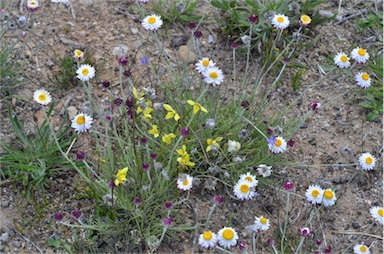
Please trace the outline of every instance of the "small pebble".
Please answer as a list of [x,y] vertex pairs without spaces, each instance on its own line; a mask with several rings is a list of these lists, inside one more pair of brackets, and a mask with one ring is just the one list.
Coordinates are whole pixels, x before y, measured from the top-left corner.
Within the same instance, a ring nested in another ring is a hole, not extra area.
[[8,243],[9,241],[9,234],[10,233],[6,232],[2,234],[0,238],[0,241],[3,243]]

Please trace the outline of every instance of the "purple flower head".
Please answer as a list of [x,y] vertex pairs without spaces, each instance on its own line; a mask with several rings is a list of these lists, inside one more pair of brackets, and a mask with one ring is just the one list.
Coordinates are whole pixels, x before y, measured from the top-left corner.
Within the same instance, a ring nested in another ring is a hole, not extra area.
[[284,183],[283,188],[288,191],[289,191],[293,190],[294,186],[294,184],[292,182],[288,181]]
[[108,182],[108,186],[112,189],[114,189],[116,186],[113,180],[111,180]]
[[267,134],[270,135],[272,135],[273,131],[274,133],[274,128],[272,126],[268,126],[267,130]]
[[108,122],[110,122],[112,119],[112,117],[108,115],[106,115],[105,117],[104,115],[104,120]]
[[241,103],[241,105],[244,109],[248,110],[250,105],[248,101],[247,100],[243,100]]
[[289,139],[291,140],[288,140],[287,144],[289,147],[293,147],[295,144],[295,140],[293,139]]
[[108,88],[110,85],[110,81],[108,80],[104,80],[102,83],[102,84],[104,88]]
[[149,62],[149,61],[148,57],[145,57],[145,56],[140,59],[142,65],[148,64]]
[[132,108],[133,106],[133,98],[129,97],[128,99],[127,97],[126,104],[127,109],[128,108]]
[[134,205],[137,207],[141,205],[142,201],[140,197],[135,197],[133,200]]
[[234,49],[235,49],[240,45],[236,42],[232,42],[231,44],[231,48]]
[[116,98],[114,101],[114,105],[116,106],[120,106],[123,102],[124,101],[120,98]]
[[148,141],[148,138],[144,137],[142,137],[141,140],[140,140],[143,145],[146,145]]
[[132,119],[133,118],[133,114],[132,110],[128,110],[127,113],[127,117]]
[[173,203],[170,201],[166,201],[164,206],[166,210],[171,210],[173,206]]
[[122,66],[126,66],[128,63],[128,57],[126,56],[122,56],[118,58],[118,63]]
[[316,241],[316,245],[319,246],[322,244],[322,240],[318,239]]
[[246,250],[248,246],[247,245],[246,243],[242,242],[241,243],[240,241],[239,246],[240,251]]
[[64,218],[64,214],[61,212],[57,212],[53,214],[55,215],[53,216],[56,221],[60,221]]
[[321,105],[321,103],[317,101],[313,102],[310,104],[311,111],[312,110],[316,112],[320,109]]
[[290,58],[288,57],[284,57],[282,61],[284,65],[285,64],[288,64],[290,62]]
[[131,75],[131,74],[130,70],[125,70],[123,73],[124,76],[126,77],[130,77]]
[[183,128],[180,129],[180,134],[185,138],[189,135],[189,131],[188,128],[183,127]]
[[300,235],[304,237],[310,237],[314,234],[313,233],[310,229],[311,228],[305,227],[304,228],[300,228]]
[[223,196],[219,195],[216,195],[215,197],[214,195],[213,202],[214,203],[218,205],[220,205],[224,203],[224,199]]
[[193,30],[194,29],[196,28],[196,23],[194,22],[190,22],[188,25],[189,29]]
[[82,215],[82,211],[79,209],[75,209],[77,210],[72,211],[72,215],[75,219],[79,219]]
[[274,145],[276,141],[276,138],[272,136],[271,135],[269,139],[267,139],[268,144],[270,145]]
[[149,164],[147,163],[143,163],[142,166],[142,170],[146,172],[149,170]]
[[259,18],[258,17],[258,16],[254,14],[252,15],[248,18],[248,21],[253,24],[258,23]]
[[267,241],[267,244],[271,246],[272,246],[276,243],[275,242],[273,238],[269,238]]
[[193,31],[195,32],[193,33],[196,39],[197,38],[201,38],[203,34],[202,33],[200,30],[195,30],[197,31]]
[[332,250],[331,246],[327,246],[324,250],[324,253],[327,254],[331,253],[332,251]]
[[85,158],[85,152],[81,151],[77,151],[76,154],[76,160],[81,161],[83,161]]
[[170,216],[165,217],[162,221],[162,225],[167,228],[172,227],[174,223],[174,221],[172,217]]
[[155,153],[151,153],[150,156],[151,159],[154,160],[156,159],[158,155]]

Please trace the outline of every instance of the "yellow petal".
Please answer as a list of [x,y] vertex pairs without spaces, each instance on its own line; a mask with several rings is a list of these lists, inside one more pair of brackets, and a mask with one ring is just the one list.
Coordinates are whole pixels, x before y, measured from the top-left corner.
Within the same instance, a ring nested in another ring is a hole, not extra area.
[[177,136],[175,134],[171,133],[169,135],[171,138],[175,138]]
[[173,117],[174,117],[174,113],[172,112],[168,112],[165,118],[167,120]]
[[200,110],[200,106],[197,104],[195,104],[193,109],[193,113],[195,114]]
[[120,183],[121,182],[117,179],[116,178],[114,182],[115,186],[118,186]]
[[195,106],[195,102],[191,100],[187,100],[187,102],[188,104],[193,106],[194,104]]
[[170,105],[166,104],[163,104],[164,109],[166,109],[168,111],[173,111],[173,109]]
[[212,151],[210,150],[212,149],[211,145],[209,145],[206,150],[206,152]]
[[126,168],[121,169],[121,172],[125,174],[128,172],[128,167],[124,167]]
[[200,106],[201,111],[206,112],[204,113],[208,113],[208,110],[202,106]]
[[174,120],[177,121],[180,119],[180,116],[176,113],[174,117]]
[[220,141],[224,138],[221,137],[219,137],[214,140],[218,142]]

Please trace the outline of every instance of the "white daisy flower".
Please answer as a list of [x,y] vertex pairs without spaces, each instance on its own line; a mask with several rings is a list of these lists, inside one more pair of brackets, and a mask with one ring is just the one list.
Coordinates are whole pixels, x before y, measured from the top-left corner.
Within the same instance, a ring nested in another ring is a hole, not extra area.
[[370,250],[369,249],[366,245],[362,244],[358,244],[354,246],[353,251],[354,249],[354,254],[370,254]]
[[271,167],[272,169],[272,166],[268,166],[264,164],[260,164],[259,166],[258,164],[256,171],[257,169],[258,174],[263,176],[263,178],[269,177],[270,176],[272,172]]
[[77,74],[77,78],[83,81],[87,81],[95,76],[95,68],[88,64],[83,64],[77,69],[76,73]]
[[82,133],[80,132],[85,132],[92,127],[91,124],[92,126],[93,119],[89,116],[84,113],[80,113],[76,115],[72,121],[71,127],[74,128],[77,132]]
[[211,60],[208,58],[204,58],[200,60],[199,61],[199,62],[195,64],[196,66],[196,70],[200,73],[202,73],[208,69],[208,68],[216,66],[215,65],[215,63]]
[[35,91],[33,95],[33,99],[37,102],[42,105],[46,105],[50,103],[52,100],[50,93],[43,89],[38,89],[40,90]]
[[154,14],[151,15],[146,17],[142,22],[142,26],[147,30],[149,30],[154,31],[158,29],[162,26],[163,22],[161,18],[161,16]]
[[66,5],[67,5],[71,4],[69,2],[69,0],[51,0],[51,2],[56,3],[62,3]]
[[187,191],[191,189],[192,188],[193,178],[191,175],[187,174],[181,174],[177,180],[177,187],[182,190],[185,191]]
[[290,22],[288,17],[283,14],[278,14],[274,16],[272,20],[272,25],[277,29],[285,29],[289,26]]
[[334,63],[340,68],[346,68],[350,67],[351,63],[349,61],[349,57],[343,52],[339,52],[334,58]]
[[254,197],[256,193],[255,193],[253,184],[247,180],[242,180],[240,179],[236,184],[234,187],[234,192],[235,196],[241,200],[248,200],[252,199],[253,195]]
[[275,154],[278,154],[284,152],[287,148],[287,142],[281,137],[279,136],[275,138],[273,143],[271,142],[269,142],[268,146],[270,151]]
[[224,76],[222,70],[219,68],[215,66],[209,68],[202,73],[204,77],[204,81],[209,84],[212,84],[213,86],[217,86],[221,84],[224,80]]
[[369,171],[373,169],[375,165],[376,161],[375,157],[372,154],[368,153],[364,153],[359,157],[358,161],[359,160],[360,165],[363,170]]
[[232,140],[228,140],[228,151],[229,153],[237,151],[239,151],[241,147],[241,144],[237,141]]
[[258,217],[255,217],[255,223],[254,221],[255,228],[259,231],[264,231],[268,230],[270,226],[269,219],[266,218],[262,216]]
[[229,248],[233,246],[237,245],[238,235],[236,231],[233,228],[229,227],[225,227],[221,229],[220,229],[218,233],[218,239],[219,245],[223,247],[224,248]]
[[358,48],[353,49],[351,53],[351,55],[352,59],[359,63],[363,63],[367,62],[370,56],[369,55],[364,48],[356,47]]
[[370,87],[371,83],[371,79],[369,75],[365,72],[361,72],[357,74],[356,73],[355,78],[356,82],[359,87],[366,88]]
[[252,187],[256,187],[258,183],[258,180],[256,180],[256,177],[249,172],[245,173],[247,174],[241,174],[240,176],[240,180],[245,180],[249,182],[250,182]]
[[33,12],[38,10],[40,6],[40,4],[38,0],[28,0],[26,4],[26,6],[27,10]]
[[326,207],[334,205],[336,202],[336,197],[334,191],[333,191],[330,189],[326,189],[323,194],[322,204]]
[[378,222],[382,224],[384,224],[384,208],[382,207],[375,206],[375,207],[370,208],[370,213],[374,219]]
[[218,240],[217,235],[214,233],[208,230],[201,234],[200,234],[198,242],[201,247],[206,248],[212,248],[217,244]]
[[324,191],[322,188],[317,185],[310,185],[308,189],[307,188],[306,193],[305,195],[308,201],[309,202],[313,204],[321,204],[322,202]]

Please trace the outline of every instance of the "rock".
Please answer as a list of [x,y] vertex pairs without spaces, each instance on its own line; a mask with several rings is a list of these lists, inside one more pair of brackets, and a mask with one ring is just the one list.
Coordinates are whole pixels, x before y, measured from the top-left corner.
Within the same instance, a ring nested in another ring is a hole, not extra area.
[[188,46],[184,45],[181,45],[179,49],[179,56],[183,62],[193,63],[197,61],[197,57],[196,54],[189,49]]
[[22,245],[20,241],[17,241],[15,240],[11,242],[11,245],[17,248],[20,248]]
[[63,108],[63,103],[60,101],[56,106],[55,108],[56,112],[59,112],[60,113]]
[[137,34],[138,32],[138,28],[134,27],[133,27],[130,29],[133,34]]
[[29,101],[32,100],[33,96],[32,90],[31,92],[29,89],[24,89],[20,91],[16,94],[25,100]]
[[2,234],[0,238],[0,241],[3,243],[8,243],[9,241],[9,234],[10,233],[6,232]]
[[43,123],[46,117],[46,115],[44,111],[41,110],[37,111],[34,115],[34,119],[37,123],[39,128],[40,126],[41,128],[41,126]]
[[67,109],[68,115],[70,120],[74,118],[78,111],[76,107],[72,106],[69,106]]

